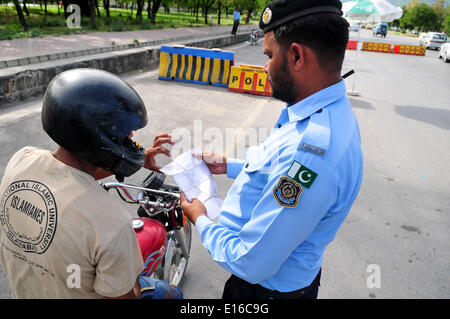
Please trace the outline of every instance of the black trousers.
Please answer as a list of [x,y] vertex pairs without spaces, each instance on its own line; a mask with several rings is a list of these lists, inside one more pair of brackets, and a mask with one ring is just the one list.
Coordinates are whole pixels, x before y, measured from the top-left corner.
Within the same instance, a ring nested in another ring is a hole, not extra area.
[[238,20],[234,20],[234,23],[231,34],[236,34],[240,21]]
[[234,275],[229,278],[225,284],[222,299],[226,300],[233,299],[317,299],[318,292],[320,284],[321,270],[320,270],[316,277],[310,285],[298,290],[290,292],[281,292],[268,289],[258,284],[251,284],[240,278]]

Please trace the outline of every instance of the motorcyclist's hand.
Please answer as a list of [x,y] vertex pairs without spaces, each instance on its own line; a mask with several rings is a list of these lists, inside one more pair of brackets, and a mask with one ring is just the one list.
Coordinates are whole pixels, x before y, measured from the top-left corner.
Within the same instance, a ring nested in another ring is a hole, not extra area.
[[153,145],[145,150],[145,156],[146,156],[145,160],[144,167],[150,170],[158,171],[162,168],[156,164],[155,156],[159,154],[163,154],[169,157],[171,156],[170,151],[162,145],[164,144],[168,144],[172,145],[176,142],[172,140],[171,135],[163,133],[165,134],[160,134],[155,137]]
[[140,289],[139,295],[141,299],[183,299],[183,293],[180,288],[167,282],[168,281],[159,280],[149,277],[140,276],[138,277]]
[[193,154],[195,158],[199,159],[204,160],[207,166],[212,174],[226,174],[227,170],[227,164],[226,157],[223,155],[219,155],[212,152],[204,152],[200,154],[196,153]]
[[180,198],[180,205],[186,217],[195,225],[197,218],[201,216],[206,216],[206,208],[203,204],[202,202],[195,198],[192,199],[192,202],[189,202],[185,196],[186,195],[182,192],[181,191]]

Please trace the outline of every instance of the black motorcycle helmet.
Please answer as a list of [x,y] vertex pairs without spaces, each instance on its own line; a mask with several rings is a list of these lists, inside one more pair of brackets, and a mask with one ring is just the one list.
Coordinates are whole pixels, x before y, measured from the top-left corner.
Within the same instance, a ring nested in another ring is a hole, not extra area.
[[67,150],[75,156],[114,173],[119,181],[137,171],[143,166],[145,159],[144,149],[128,137],[132,131],[142,128],[147,124],[147,115],[144,103],[135,90],[128,84],[118,77],[110,73],[95,69],[74,69],[58,74],[50,83],[45,94],[41,117],[44,130],[59,145]]

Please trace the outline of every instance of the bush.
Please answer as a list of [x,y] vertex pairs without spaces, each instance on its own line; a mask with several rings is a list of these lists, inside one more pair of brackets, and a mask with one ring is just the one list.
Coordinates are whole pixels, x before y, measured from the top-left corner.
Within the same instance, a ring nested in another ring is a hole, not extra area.
[[41,36],[42,34],[39,29],[32,29],[30,32],[31,37],[33,38]]
[[140,29],[143,30],[148,30],[153,28],[152,24],[147,20],[146,20],[140,24]]
[[125,28],[125,26],[122,20],[120,19],[113,19],[111,22],[110,27],[110,31],[123,31]]
[[0,40],[10,40],[14,38],[16,33],[16,31],[11,29],[4,29],[0,30]]
[[51,17],[45,16],[41,19],[30,19],[27,22],[30,28],[35,28],[54,27],[62,27],[66,25],[66,20],[62,17]]

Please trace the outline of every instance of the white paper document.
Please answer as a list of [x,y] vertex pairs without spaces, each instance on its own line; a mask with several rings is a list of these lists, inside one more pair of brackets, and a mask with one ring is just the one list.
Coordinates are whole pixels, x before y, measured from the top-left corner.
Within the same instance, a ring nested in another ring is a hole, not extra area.
[[159,170],[165,174],[172,176],[179,187],[185,194],[187,199],[190,201],[195,197],[205,205],[207,212],[207,216],[212,220],[218,216],[223,202],[218,193],[217,186],[212,175],[204,161],[194,158],[193,153],[196,151],[192,150],[182,154],[176,158],[169,164]]

